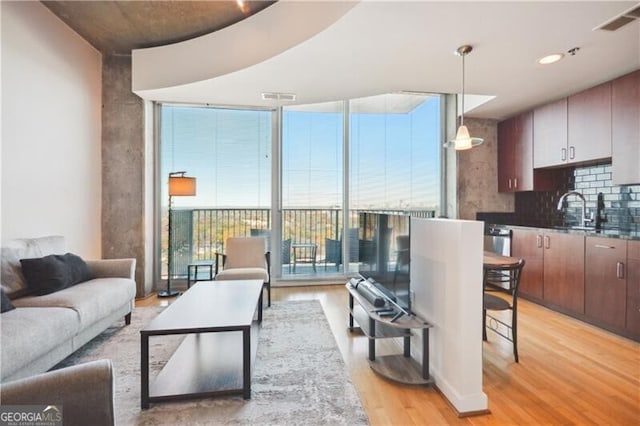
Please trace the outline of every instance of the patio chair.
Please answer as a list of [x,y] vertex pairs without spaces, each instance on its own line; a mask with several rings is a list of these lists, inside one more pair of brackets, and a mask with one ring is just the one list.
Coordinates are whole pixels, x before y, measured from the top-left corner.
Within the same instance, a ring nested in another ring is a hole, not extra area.
[[[288,265],[289,269],[289,272],[291,272],[291,238],[282,241],[281,246],[281,265]],[[250,235],[253,237],[265,237],[267,244],[267,251],[271,252],[271,230],[267,229],[258,229],[252,228],[250,231]]]
[[262,280],[268,293],[268,306],[271,305],[270,260],[270,252],[266,250],[266,239],[263,237],[234,237],[226,239],[226,253],[215,253],[215,280],[239,280],[258,279]]

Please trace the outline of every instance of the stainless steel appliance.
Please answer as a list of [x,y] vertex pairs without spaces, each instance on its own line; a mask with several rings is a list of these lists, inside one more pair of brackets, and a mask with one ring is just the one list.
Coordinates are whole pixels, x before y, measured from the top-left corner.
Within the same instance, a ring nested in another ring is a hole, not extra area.
[[493,252],[505,256],[511,256],[511,243],[512,233],[511,229],[498,227],[489,227],[485,229],[484,244],[484,250]]

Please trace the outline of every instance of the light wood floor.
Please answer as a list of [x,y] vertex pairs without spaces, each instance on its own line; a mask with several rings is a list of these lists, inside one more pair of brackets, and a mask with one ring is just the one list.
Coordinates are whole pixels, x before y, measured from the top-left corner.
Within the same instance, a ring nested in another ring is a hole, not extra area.
[[[370,369],[367,362],[367,339],[361,335],[347,330],[347,292],[342,284],[308,287],[278,287],[272,289],[273,301],[315,299],[320,300],[362,403],[372,425],[442,425],[447,424],[506,425],[636,425],[640,424],[640,344],[607,332],[523,300],[519,300],[519,364],[514,363],[511,344],[490,331],[488,336],[489,342],[484,344],[484,391],[488,395],[491,414],[462,418],[457,417],[442,395],[432,388],[399,385],[381,378]],[[377,344],[377,354],[399,351],[393,342],[382,341]],[[162,300],[153,296],[137,302],[138,306],[160,304]]]

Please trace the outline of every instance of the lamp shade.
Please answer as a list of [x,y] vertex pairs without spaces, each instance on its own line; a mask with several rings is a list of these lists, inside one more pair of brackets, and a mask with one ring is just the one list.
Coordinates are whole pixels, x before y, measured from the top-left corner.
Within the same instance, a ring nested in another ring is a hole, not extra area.
[[481,138],[471,137],[467,128],[465,125],[461,125],[458,129],[456,136],[456,138],[452,141],[456,150],[465,150],[470,149],[475,146],[482,144],[484,140]]
[[196,194],[196,180],[194,177],[174,176],[169,176],[169,196],[192,196]]

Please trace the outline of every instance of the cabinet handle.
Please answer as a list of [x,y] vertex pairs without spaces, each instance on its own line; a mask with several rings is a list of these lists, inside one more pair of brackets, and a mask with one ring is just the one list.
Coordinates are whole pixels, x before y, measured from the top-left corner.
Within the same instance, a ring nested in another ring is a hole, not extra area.
[[517,184],[518,180],[517,182],[517,178],[514,178],[514,187],[516,190],[518,186]]
[[617,262],[617,274],[616,274],[618,279],[624,279],[625,275],[624,267],[624,263],[622,262]]
[[615,249],[615,247],[614,246],[610,246],[598,244],[595,244],[594,246],[595,248],[610,249]]
[[508,188],[511,189],[512,187],[512,181],[510,177],[508,180]]
[[566,148],[562,148],[561,151],[561,159],[562,161],[566,161],[567,158],[566,157],[567,152]]
[[570,146],[569,149],[569,157],[570,159],[574,159],[575,157],[575,148],[574,146]]
[[537,248],[542,248],[542,237],[541,235],[537,235],[536,238],[536,242]]
[[545,244],[545,248],[548,249],[550,248],[550,237],[545,235],[544,238]]

